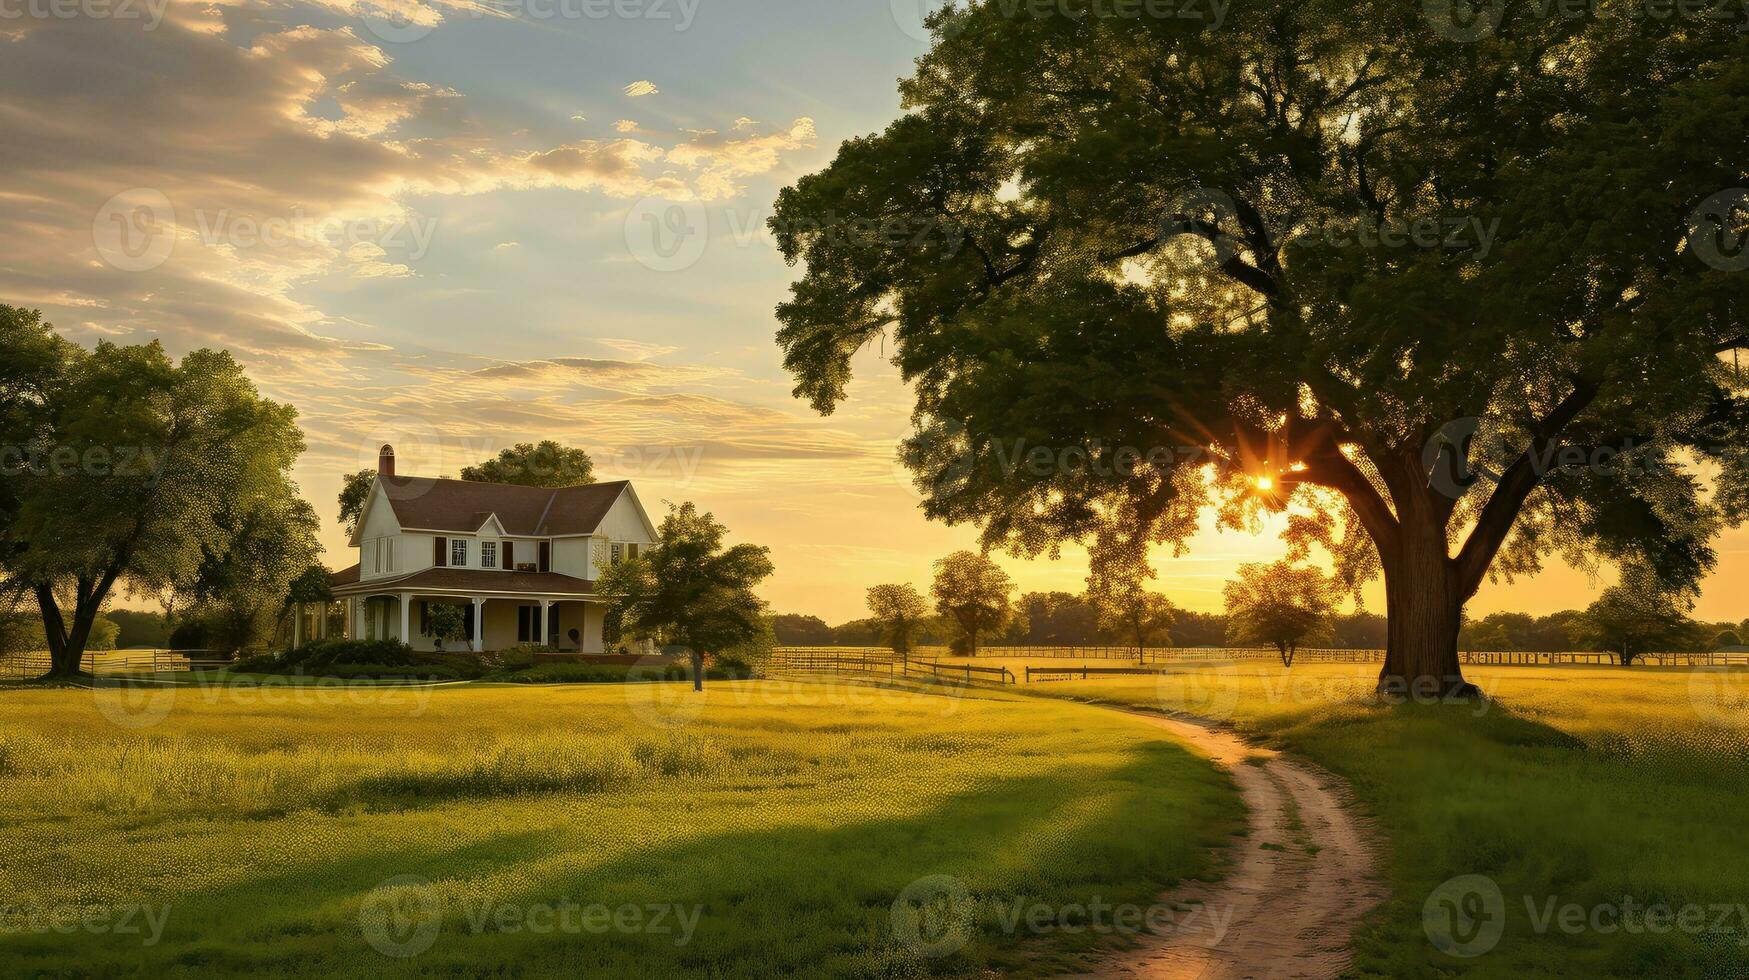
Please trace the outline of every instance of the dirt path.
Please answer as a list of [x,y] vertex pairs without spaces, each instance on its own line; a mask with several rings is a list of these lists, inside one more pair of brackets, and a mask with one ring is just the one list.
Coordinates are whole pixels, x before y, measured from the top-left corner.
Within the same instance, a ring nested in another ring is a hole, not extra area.
[[1129,712],[1197,747],[1231,772],[1249,811],[1247,835],[1236,843],[1236,858],[1228,876],[1219,882],[1190,884],[1162,899],[1169,907],[1183,910],[1170,930],[1145,936],[1142,948],[1114,954],[1086,977],[1160,980],[1233,980],[1337,977],[1350,965],[1349,941],[1359,919],[1382,902],[1387,893],[1376,877],[1378,862],[1367,831],[1348,805],[1346,787],[1335,777],[1302,762],[1248,745],[1236,735],[1189,721]]

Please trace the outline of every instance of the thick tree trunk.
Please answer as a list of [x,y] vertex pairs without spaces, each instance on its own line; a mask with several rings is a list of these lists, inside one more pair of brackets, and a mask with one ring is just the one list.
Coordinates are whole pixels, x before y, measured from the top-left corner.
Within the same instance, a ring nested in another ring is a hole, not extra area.
[[690,656],[695,691],[702,692],[704,688],[704,657],[701,652],[693,651]]
[[1448,554],[1444,527],[1430,521],[1406,522],[1395,553],[1385,557],[1388,633],[1386,660],[1379,679],[1379,692],[1391,698],[1427,702],[1478,696],[1480,692],[1464,679],[1458,654],[1458,639],[1466,597],[1457,564]]
[[71,630],[67,625],[52,589],[45,585],[39,585],[35,589],[50,655],[50,669],[44,679],[65,680],[81,677],[84,652],[96,617],[95,610],[76,609]]

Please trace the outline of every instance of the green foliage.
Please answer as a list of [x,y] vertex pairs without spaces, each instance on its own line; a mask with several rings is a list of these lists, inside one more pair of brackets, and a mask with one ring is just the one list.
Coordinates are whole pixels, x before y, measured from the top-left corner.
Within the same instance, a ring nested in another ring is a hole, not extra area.
[[121,630],[120,625],[107,615],[99,615],[94,619],[87,643],[86,649],[92,651],[112,651],[118,649],[118,640]]
[[817,616],[794,614],[778,614],[773,617],[773,627],[779,644],[786,646],[814,646],[829,645],[834,642],[834,630]]
[[1228,618],[1229,635],[1237,642],[1265,642],[1277,646],[1285,666],[1291,667],[1297,648],[1304,644],[1329,637],[1339,592],[1335,584],[1316,568],[1297,567],[1285,561],[1271,565],[1249,564],[1239,567],[1237,579],[1227,584],[1224,593]]
[[462,470],[460,478],[466,481],[554,488],[580,486],[594,483],[593,462],[584,450],[565,446],[547,439],[537,444],[522,443],[501,451],[496,458]]
[[1170,637],[1170,630],[1177,617],[1177,611],[1165,596],[1145,590],[1139,586],[1093,593],[1089,595],[1098,612],[1100,629],[1107,634],[1117,638],[1140,651]]
[[45,632],[58,676],[78,672],[97,612],[120,579],[144,593],[179,592],[281,597],[290,576],[311,563],[303,559],[285,572],[285,560],[315,555],[315,520],[289,480],[289,470],[304,447],[293,409],[262,399],[229,353],[197,349],[175,363],[158,343],[127,347],[100,341],[92,351],[61,341],[36,314],[0,305],[0,413],[0,445],[30,448],[27,470],[0,494],[0,575],[33,592],[44,615]]
[[1098,610],[1088,597],[1059,591],[1024,593],[1016,603],[1017,615],[1002,639],[1004,644],[1027,646],[1071,646],[1096,644],[1105,641],[1098,620]]
[[440,651],[445,643],[467,639],[465,628],[466,622],[462,606],[458,604],[431,602],[426,605],[425,617],[428,634],[437,639]]
[[338,496],[338,518],[349,536],[355,534],[378,475],[376,469],[366,469],[344,476],[341,490]]
[[954,637],[955,650],[976,656],[980,636],[999,632],[1013,615],[1011,595],[1015,587],[1006,572],[985,555],[969,551],[959,551],[937,561],[931,591],[941,615],[957,627],[958,635]]
[[1574,621],[1574,640],[1585,648],[1616,653],[1624,666],[1630,665],[1643,654],[1651,652],[1691,650],[1704,644],[1704,631],[1688,615],[1693,603],[1680,593],[1667,587],[1651,571],[1631,567],[1624,574],[1621,584],[1608,589]]
[[914,646],[917,632],[929,611],[923,597],[914,586],[907,583],[878,585],[867,589],[867,605],[874,619],[880,623],[884,641],[897,653],[907,656]]
[[746,544],[724,547],[725,528],[708,513],[699,513],[691,501],[671,508],[659,527],[657,544],[639,555],[616,562],[603,571],[597,583],[597,593],[619,611],[625,634],[656,639],[663,644],[687,648],[695,657],[724,652],[759,639],[770,632],[762,602],[752,590],[774,571],[767,548]]
[[169,626],[164,615],[156,612],[128,610],[111,610],[104,614],[118,625],[120,633],[116,641],[118,649],[147,648],[165,648],[169,639]]
[[1713,642],[1713,649],[1718,650],[1741,647],[1745,644],[1742,637],[1736,630],[1726,630],[1716,636]]
[[[1291,542],[1332,552],[1342,588],[1353,590],[1392,561],[1390,604],[1468,599],[1488,576],[1530,573],[1545,556],[1648,561],[1668,583],[1695,583],[1714,564],[1713,531],[1749,515],[1749,420],[1741,380],[1717,354],[1748,345],[1749,277],[1703,261],[1697,206],[1741,181],[1749,137],[1739,13],[1723,18],[1525,17],[1480,44],[1454,43],[1429,26],[1420,3],[1232,4],[1218,30],[1198,18],[1024,17],[997,0],[975,0],[936,14],[934,44],[901,87],[905,113],[880,133],[844,142],[831,166],[784,189],[770,224],[785,258],[803,268],[779,314],[779,340],[798,395],[828,413],[845,398],[855,355],[880,340],[915,391],[916,433],[904,449],[931,518],[980,526],[985,546],[1038,556],[1070,540],[1090,543],[1096,565],[1138,567],[1151,545],[1186,543],[1207,506],[1238,527],[1288,508]],[[1365,232],[1432,221],[1442,233],[1394,247]],[[1459,622],[1447,608],[1417,650],[1439,648]],[[1549,466],[1542,461],[1570,447],[1601,465]],[[1718,495],[1705,493],[1696,464],[1719,470]]]

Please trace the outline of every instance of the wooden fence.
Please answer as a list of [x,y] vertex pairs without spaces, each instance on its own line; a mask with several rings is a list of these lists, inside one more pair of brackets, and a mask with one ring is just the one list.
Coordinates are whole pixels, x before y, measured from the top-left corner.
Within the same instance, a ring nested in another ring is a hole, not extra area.
[[[175,673],[213,669],[228,665],[229,661],[220,659],[205,650],[186,650],[178,651],[155,649],[89,652],[85,655],[84,666],[87,671],[96,674],[141,673]],[[0,679],[12,680],[31,679],[42,676],[50,670],[51,660],[47,650],[0,657]]]
[[[1135,648],[1109,647],[991,647],[982,648],[978,660],[1033,659],[1084,661],[1082,666],[1025,667],[1023,674],[1026,682],[1106,675],[1148,675],[1174,664],[1256,662],[1280,662],[1279,652],[1273,648],[1147,648],[1138,656]],[[960,676],[969,681],[1002,679],[1001,683],[1019,682],[1007,667],[941,662],[914,653],[910,661],[901,660],[886,648],[805,647],[777,649],[770,664],[773,671],[870,673],[894,676],[905,675]],[[1472,651],[1459,653],[1461,664],[1477,666],[1570,666],[1619,664],[1618,655],[1599,652],[1506,652]],[[1749,652],[1712,653],[1654,653],[1642,655],[1637,662],[1662,666],[1749,666]],[[1295,665],[1314,663],[1383,664],[1384,650],[1346,649],[1302,649],[1296,652]],[[926,648],[935,657],[946,655],[945,648]],[[1127,666],[1111,665],[1118,660],[1129,662]]]

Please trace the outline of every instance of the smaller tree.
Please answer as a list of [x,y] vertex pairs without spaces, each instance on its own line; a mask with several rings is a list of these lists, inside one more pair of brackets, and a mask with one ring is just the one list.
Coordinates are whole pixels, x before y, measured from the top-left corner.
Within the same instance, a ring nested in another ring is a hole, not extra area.
[[449,641],[458,641],[466,639],[464,612],[462,606],[451,603],[429,603],[426,607],[426,623],[429,634],[435,639],[437,652],[443,652],[445,643]]
[[702,690],[704,657],[757,641],[768,632],[764,603],[752,590],[774,571],[767,548],[746,544],[724,548],[725,527],[709,513],[699,513],[692,502],[671,507],[659,530],[657,545],[637,555],[613,563],[601,573],[596,590],[619,614],[623,634],[650,637],[688,650],[696,690]]
[[1730,629],[1722,632],[1714,639],[1713,650],[1720,650],[1743,646],[1743,639],[1735,629]]
[[1008,575],[987,556],[972,551],[959,551],[936,562],[932,593],[939,611],[959,628],[965,651],[972,656],[977,656],[980,635],[999,632],[1012,614],[1011,597],[1015,587]]
[[1224,588],[1229,634],[1235,642],[1264,642],[1277,647],[1285,667],[1291,668],[1299,647],[1312,639],[1329,636],[1339,592],[1330,579],[1316,569],[1297,567],[1286,561],[1270,565],[1248,564],[1239,568],[1239,577]]
[[1112,592],[1091,593],[1089,597],[1098,611],[1099,626],[1102,631],[1122,638],[1135,648],[1138,661],[1143,658],[1146,647],[1156,639],[1169,639],[1169,631],[1176,620],[1176,610],[1165,596],[1137,587],[1128,587]]
[[878,585],[870,588],[867,593],[868,608],[875,619],[880,623],[884,638],[894,652],[907,659],[913,647],[918,629],[928,614],[927,603],[915,587],[907,583]]
[[521,443],[504,450],[495,458],[461,471],[463,481],[518,485],[545,488],[565,488],[595,483],[592,460],[584,450],[565,446],[550,439],[537,444]]
[[346,475],[343,479],[342,488],[338,496],[338,518],[349,536],[355,534],[365,506],[378,474],[376,469],[367,469]]
[[1697,624],[1689,617],[1690,601],[1668,588],[1650,571],[1637,568],[1624,569],[1621,583],[1606,590],[1574,623],[1574,641],[1591,649],[1617,653],[1623,667],[1630,666],[1646,653],[1684,649],[1693,642]]

